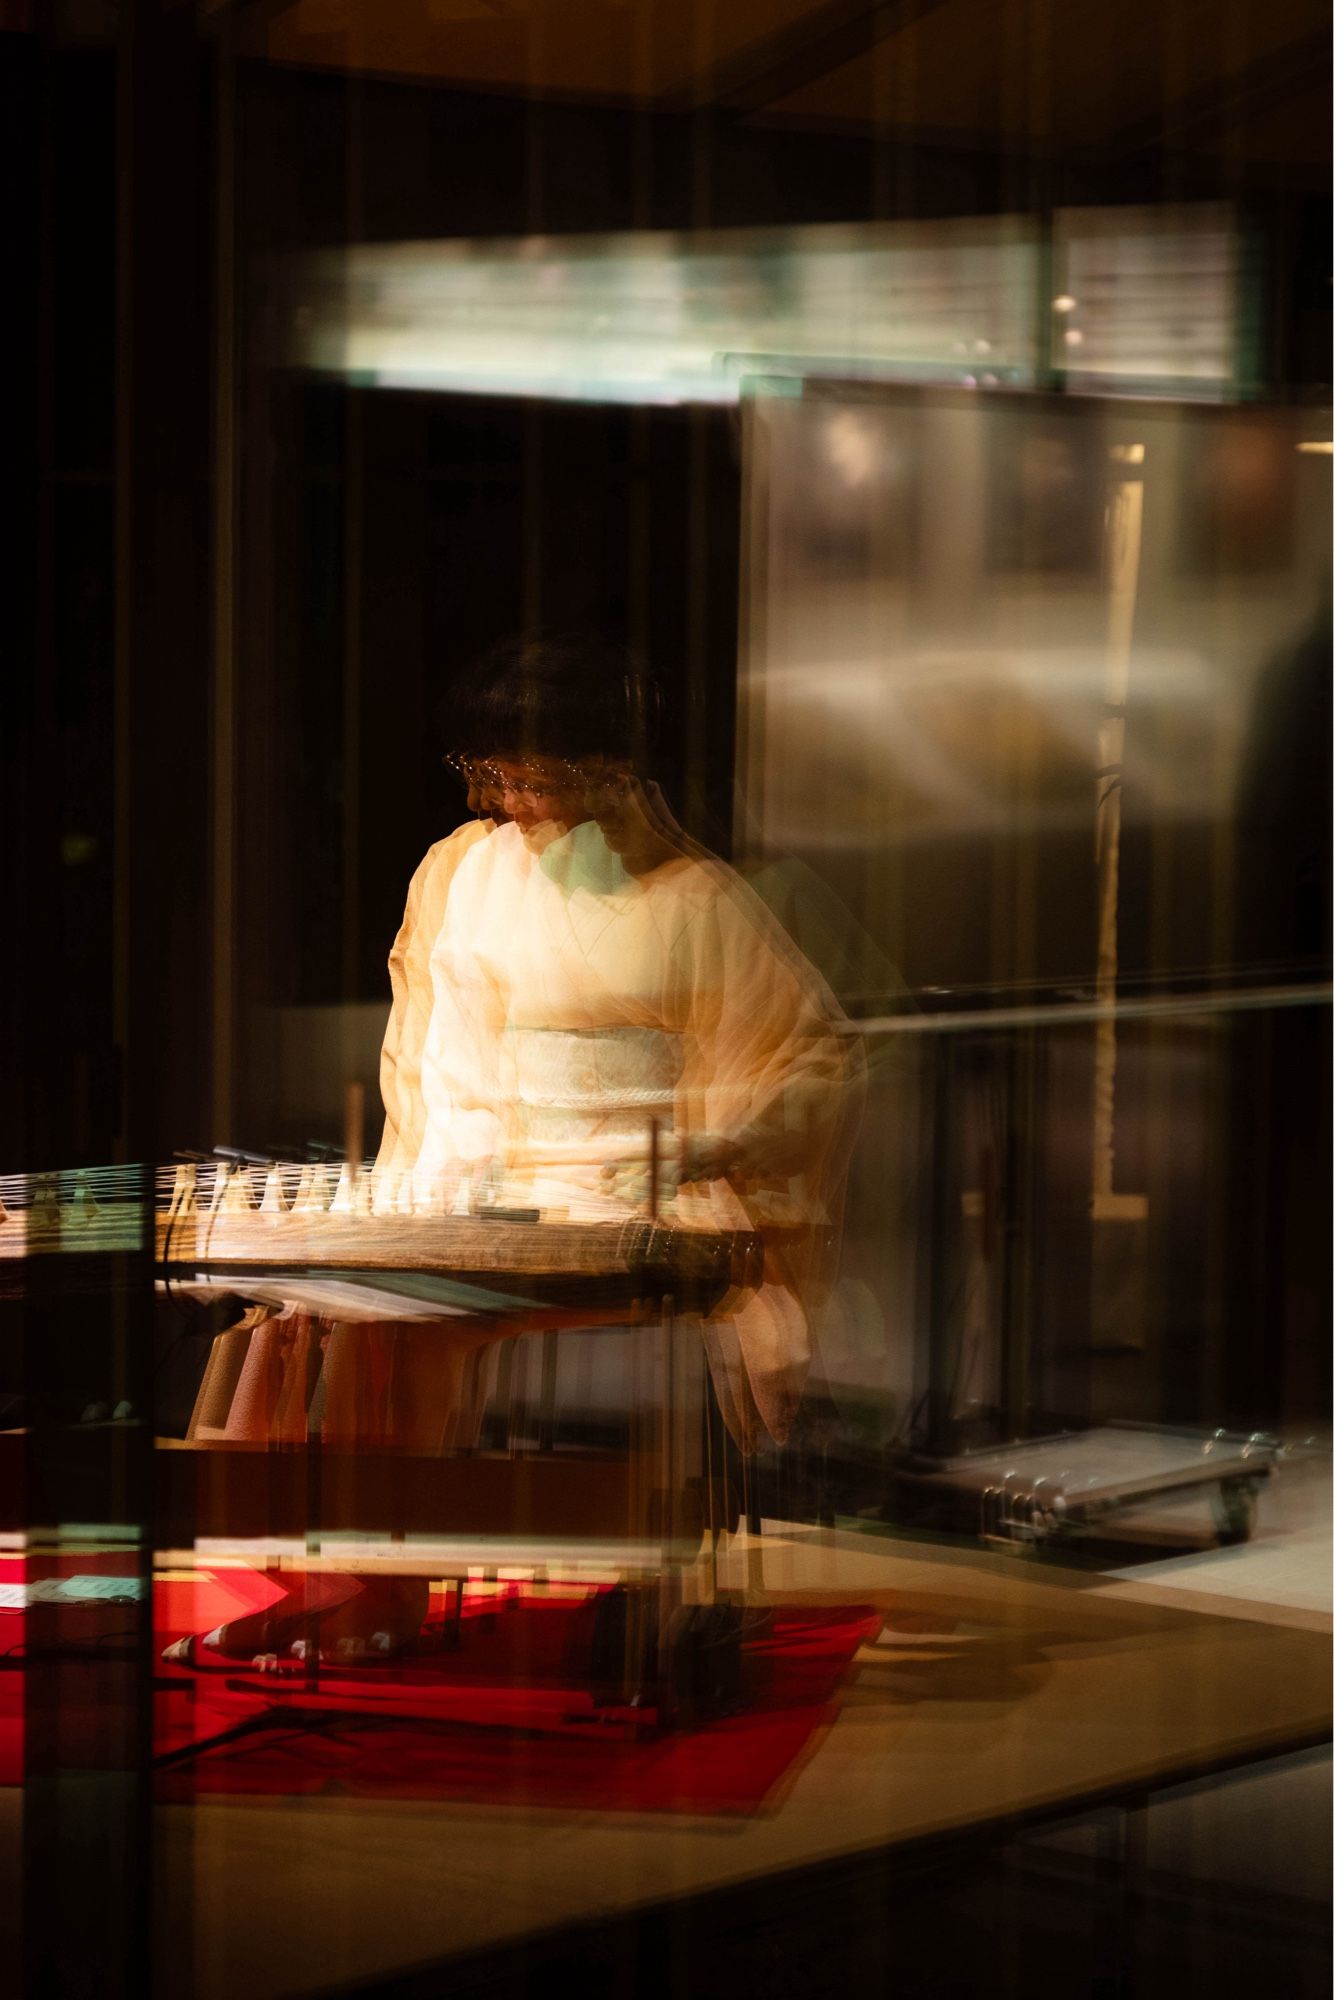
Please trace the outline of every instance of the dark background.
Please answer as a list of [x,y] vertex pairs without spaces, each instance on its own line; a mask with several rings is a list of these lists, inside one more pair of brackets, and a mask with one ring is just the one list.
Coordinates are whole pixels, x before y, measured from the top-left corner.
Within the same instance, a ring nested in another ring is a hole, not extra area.
[[[1293,8],[1288,41],[1218,83],[1176,95],[1168,55],[1180,8],[1126,20],[1087,60],[1107,64],[1108,133],[1026,135],[1021,114],[1000,137],[846,118],[765,123],[774,101],[874,46],[894,10],[817,10],[806,43],[778,40],[660,108],[282,66],[246,56],[248,7],[208,20],[189,5],[16,9],[0,42],[11,303],[4,320],[11,516],[6,535],[5,837],[16,976],[5,983],[3,1157],[14,1169],[166,1154],[221,1138],[229,1092],[217,1086],[249,1004],[378,999],[407,874],[458,810],[428,719],[475,650],[520,626],[597,625],[644,647],[670,684],[667,760],[686,819],[715,838],[729,816],[739,493],[732,415],[412,397],[305,383],[248,366],[248,283],[264,252],[356,240],[1043,211],[1060,204],[1223,197],[1240,202],[1265,260],[1261,385],[1269,396],[1318,399],[1329,375],[1329,223],[1322,98],[1323,10]],[[231,765],[217,758],[219,604],[229,602],[236,744]],[[218,915],[217,803],[226,788],[235,808],[234,907]],[[989,60],[985,9],[958,49],[970,76]],[[221,410],[232,429],[233,483],[222,498]],[[230,916],[231,964],[214,961]]]
[[[1020,212],[1041,219],[1058,206],[1219,198],[1237,203],[1261,267],[1257,394],[1319,405],[1329,394],[1330,275],[1323,10],[1289,3],[1286,41],[1202,84],[1176,60],[1200,25],[1189,4],[1132,8],[1089,49],[1058,35],[1055,67],[1106,80],[1102,123],[1029,128],[1024,104],[983,130],[995,22],[1006,16],[1008,64],[1039,48],[1030,16],[956,0],[958,73],[977,94],[977,131],[879,114],[773,119],[775,102],[874,48],[904,9],[817,8],[806,45],[775,47],[653,104],[570,98],[522,82],[483,89],[260,59],[292,11],[247,5],[215,12],[138,2],[34,11],[0,36],[10,309],[0,319],[8,411],[3,815],[13,972],[0,986],[0,1163],[24,1172],[274,1140],[265,1108],[274,1010],[387,1003],[386,958],[412,867],[462,811],[432,719],[480,648],[523,627],[594,627],[644,650],[667,685],[662,774],[687,826],[723,850],[731,808],[741,497],[736,414],[409,395],[313,381],[271,366],[262,274],[271,255],[345,242]],[[1163,1414],[1196,1420],[1219,1411],[1253,1422],[1318,1407],[1326,1377],[1328,1036],[1310,1011],[1237,1031],[1231,1165],[1213,1180],[1236,1272],[1221,1328],[1197,1310],[1193,1257],[1159,1273],[1168,1345]],[[1247,789],[1236,959],[1322,978],[1328,968],[1328,646],[1316,633],[1300,656],[1272,663],[1264,742]],[[1161,967],[1129,893],[1126,958],[1151,978]],[[1233,54],[1264,21],[1250,2],[1225,9]],[[1142,822],[1127,830],[1126,881],[1147,875]],[[1256,1208],[1254,1159],[1270,1162]]]
[[[7,961],[0,983],[0,1168],[14,1172],[169,1157],[180,1147],[268,1140],[242,1117],[258,1010],[385,1001],[384,962],[412,865],[459,812],[429,721],[477,648],[523,624],[593,624],[647,648],[671,689],[663,758],[687,822],[715,840],[729,801],[737,617],[739,465],[731,417],[414,397],[311,384],[270,370],[255,277],[266,254],[360,241],[1015,213],[1042,219],[1058,206],[1222,198],[1238,206],[1261,264],[1256,393],[1323,405],[1330,381],[1329,17],[1317,0],[1124,0],[1114,9],[1004,0],[826,0],[637,103],[608,74],[556,84],[523,46],[467,90],[448,58],[473,37],[421,7],[423,59],[409,77],[301,28],[302,0],[0,0],[0,182],[5,250],[0,841]],[[1329,1045],[1324,1012],[1285,1016],[1249,1035],[1230,1073],[1232,1155],[1214,1170],[1231,1293],[1221,1320],[1203,1318],[1195,1278],[1201,1218],[1183,1213],[1161,1277],[1162,1415],[1203,1421],[1203,1385],[1222,1382],[1221,1415],[1254,1423],[1327,1410]],[[31,1675],[23,1866],[26,1992],[150,1991],[152,1623],[145,1615],[97,1682],[95,1785],[63,1731],[88,1694],[59,1618]],[[0,1310],[1,1395],[25,1398],[14,1521],[149,1521],[156,1380],[150,1258],[139,1256],[104,1295],[67,1296],[53,1268]],[[1269,738],[1247,797],[1253,843],[1237,915],[1242,956],[1328,977],[1328,645],[1315,634],[1309,652],[1273,665]],[[961,1961],[935,1944],[972,1921],[963,1977],[977,1984],[978,1903],[967,1875],[894,1934],[879,1877],[853,1881],[844,1929],[824,1961],[752,1915],[710,1968],[726,1979],[875,1977],[882,1963],[940,1984]],[[709,10],[669,0],[646,10],[659,37],[695,35]],[[1050,1980],[1056,1922],[1049,1897],[1019,1916]],[[157,1972],[172,1992],[191,1985],[187,1910]],[[1100,1919],[1073,1978],[1120,1984]],[[79,1426],[83,1401],[125,1394],[135,1422]],[[633,11],[568,0],[568,43],[605,11],[624,35]],[[1187,1077],[1154,1142],[1196,1117]],[[920,29],[935,55],[883,70]],[[367,33],[406,10],[366,0]],[[523,35],[502,6],[478,33]]]

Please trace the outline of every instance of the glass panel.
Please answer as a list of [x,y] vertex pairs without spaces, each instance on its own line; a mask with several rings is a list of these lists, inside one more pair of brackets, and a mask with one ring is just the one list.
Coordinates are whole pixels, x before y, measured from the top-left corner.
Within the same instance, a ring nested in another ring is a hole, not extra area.
[[[1072,1463],[991,1459],[951,1498],[935,1469],[877,1501],[878,1450],[952,1452],[1116,1422],[1238,1431],[1317,1427],[1326,1363],[1308,1311],[1323,1287],[1324,1229],[1292,1159],[1308,1124],[1288,1081],[1326,1075],[1328,917],[1311,893],[1324,865],[1326,774],[1305,727],[1328,710],[1328,481],[1309,414],[825,388],[796,400],[759,393],[749,407],[748,627],[743,639],[737,855],[755,885],[813,913],[803,934],[869,1051],[872,1100],[852,1177],[844,1287],[828,1326],[827,1413],[848,1438],[845,1503],[895,1518],[933,1507],[974,1526],[979,1490],[1094,1478],[1086,1438],[1056,1449]],[[1106,1439],[1106,1481],[1130,1451],[1129,1433]],[[1165,1447],[1144,1432],[1145,1480]]]

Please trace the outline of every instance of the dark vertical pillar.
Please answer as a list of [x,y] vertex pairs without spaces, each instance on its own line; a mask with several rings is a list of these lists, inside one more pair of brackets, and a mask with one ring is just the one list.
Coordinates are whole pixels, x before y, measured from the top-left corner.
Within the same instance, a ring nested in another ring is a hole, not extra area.
[[[27,1149],[31,1091],[28,1039],[34,1008],[26,957],[43,902],[33,864],[33,755],[37,721],[36,645],[37,471],[38,425],[37,411],[38,287],[41,258],[40,142],[42,118],[40,61],[30,37],[0,35],[0,185],[9,283],[6,310],[0,314],[0,383],[4,383],[8,475],[0,484],[0,588],[5,606],[4,724],[0,728],[0,836],[9,878],[7,929],[11,953],[0,981],[0,1145],[6,1167],[21,1164]],[[0,1429],[7,1431],[22,1419],[22,1321],[16,1301],[0,1299]],[[24,1929],[19,1823],[7,1812],[0,1869],[0,1938],[21,1946]],[[0,1452],[0,1503],[6,1528],[22,1525],[24,1467],[11,1432]],[[0,1667],[12,1690],[14,1665]],[[19,382],[29,385],[27,395],[14,393]]]
[[[27,1605],[24,1621],[23,1992],[34,1997],[152,1995],[152,1551],[149,1530],[152,1463],[151,1360],[151,1178],[129,1169],[120,1204],[126,1244],[112,1255],[46,1254],[27,1259],[23,1318],[26,1424],[24,1477]],[[104,1389],[100,1415],[87,1414],[85,1381]]]
[[[36,843],[36,752],[42,696],[37,673],[39,395],[31,390],[39,380],[43,178],[43,79],[40,52],[32,37],[0,36],[0,172],[9,276],[8,308],[0,316],[0,378],[5,386],[7,479],[0,483],[0,580],[6,609],[4,727],[0,731],[0,831],[10,879],[8,928],[16,958],[0,983],[0,1136],[7,1168],[28,1158],[32,1089],[30,1036],[34,1017],[33,984],[26,962],[30,943],[38,935],[51,884],[38,882]],[[20,381],[30,386],[27,395],[14,393]]]
[[[208,1131],[211,439],[211,66],[191,9],[132,0],[119,10],[116,48],[73,52],[33,39],[26,159],[33,214],[31,318],[12,332],[29,352],[8,378],[37,383],[24,443],[34,482],[29,571],[17,601],[30,616],[19,695],[29,870],[18,930],[16,1148],[3,1165],[56,1169],[109,1160],[151,1162]],[[116,1251],[92,1257],[71,1246],[25,1260],[21,1297],[0,1301],[17,1356],[24,1433],[16,1466],[4,1465],[5,1526],[27,1531],[22,1885],[23,1989],[31,1994],[151,1995],[154,1989],[152,1718],[153,1393],[152,1176],[147,1164],[89,1187],[124,1223]]]
[[215,342],[211,298],[213,222],[211,69],[191,11],[156,0],[137,0],[121,10],[117,129],[116,702],[116,875],[115,1012],[123,1059],[121,1143],[126,1158],[155,1159],[182,1145],[209,1143],[211,701],[212,369]]

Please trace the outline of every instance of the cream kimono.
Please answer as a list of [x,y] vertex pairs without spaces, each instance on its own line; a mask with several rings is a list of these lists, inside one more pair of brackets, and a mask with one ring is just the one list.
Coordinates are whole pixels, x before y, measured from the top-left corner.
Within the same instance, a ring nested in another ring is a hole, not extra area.
[[[567,833],[549,825],[528,836],[509,824],[472,848],[458,866],[431,957],[432,1003],[422,1062],[424,1136],[414,1175],[417,1201],[461,1206],[485,1186],[501,1204],[582,1218],[635,1211],[645,1197],[650,1121],[659,1124],[664,1210],[684,1223],[757,1228],[767,1246],[766,1282],[713,1317],[703,1330],[724,1412],[743,1446],[754,1445],[763,1429],[780,1442],[790,1426],[810,1354],[803,1298],[824,1280],[823,1258],[834,1235],[856,1085],[855,1053],[839,1031],[837,1003],[750,891],[722,864],[690,850],[640,875],[629,874],[592,820]],[[698,1175],[699,1160],[714,1161],[711,1180]]]
[[415,1166],[424,1134],[425,1118],[421,1084],[421,1064],[431,1011],[431,952],[440,931],[453,877],[468,852],[495,829],[488,818],[467,822],[431,847],[415,871],[408,889],[404,917],[389,956],[392,1004],[381,1053],[379,1079],[385,1114],[384,1132],[376,1163],[378,1187],[391,1195],[402,1176]]
[[[354,1447],[370,1444],[430,1452],[472,1437],[479,1415],[478,1340],[456,1329],[384,1322],[346,1327],[292,1302],[281,1310],[257,1305],[213,1341],[187,1434],[195,1441],[293,1443],[306,1439],[311,1403],[318,1392],[325,1442]],[[489,818],[467,822],[430,848],[411,879],[403,920],[388,959],[393,1003],[381,1052],[380,1079],[386,1121],[374,1178],[376,1207],[398,1208],[426,1130],[420,1069],[431,1009],[430,957],[459,862],[494,830]]]

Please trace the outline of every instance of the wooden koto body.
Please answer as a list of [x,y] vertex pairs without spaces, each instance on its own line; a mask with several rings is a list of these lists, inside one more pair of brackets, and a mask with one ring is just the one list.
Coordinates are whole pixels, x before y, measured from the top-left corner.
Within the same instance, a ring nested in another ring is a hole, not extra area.
[[156,1229],[157,1262],[164,1272],[205,1272],[215,1277],[274,1269],[436,1275],[542,1303],[673,1298],[680,1304],[714,1305],[733,1284],[753,1282],[759,1244],[752,1236],[675,1228],[640,1220],[589,1223],[529,1221],[502,1217],[385,1218],[336,1213],[275,1215],[158,1217]]
[[733,1288],[759,1283],[763,1260],[760,1239],[749,1232],[716,1231],[638,1217],[589,1220],[546,1219],[532,1212],[467,1215],[410,1215],[374,1213],[371,1175],[343,1176],[326,1192],[297,1166],[196,1171],[194,1165],[173,1171],[114,1169],[6,1180],[0,1220],[0,1265],[35,1256],[147,1251],[147,1194],[155,1188],[151,1242],[158,1277],[170,1285],[229,1283],[244,1294],[247,1277],[353,1275],[381,1281],[419,1279],[418,1300],[431,1298],[431,1281],[461,1290],[452,1307],[497,1312],[528,1306],[606,1306],[671,1299],[678,1309],[710,1310]]

